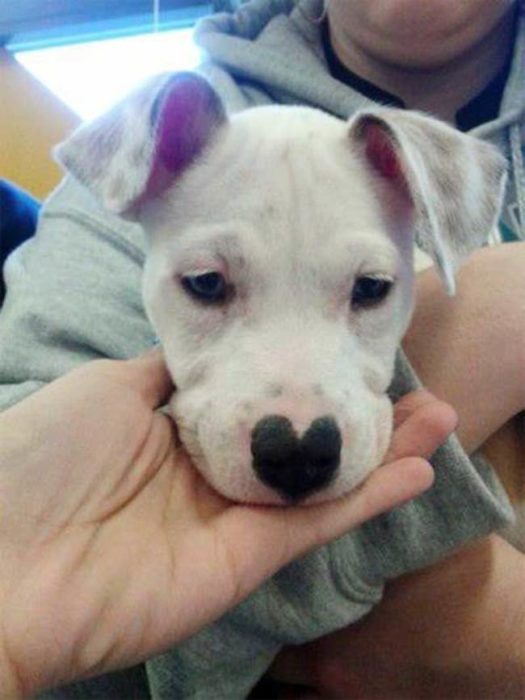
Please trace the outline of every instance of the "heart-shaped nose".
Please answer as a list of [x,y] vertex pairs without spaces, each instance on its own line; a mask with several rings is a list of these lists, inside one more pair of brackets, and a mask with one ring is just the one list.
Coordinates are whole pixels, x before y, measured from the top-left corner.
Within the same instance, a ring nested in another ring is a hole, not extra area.
[[341,433],[333,416],[325,416],[315,419],[299,439],[290,420],[281,415],[270,415],[259,420],[252,431],[251,448],[253,459],[253,468],[262,482],[279,493],[286,500],[297,501],[325,487],[332,481],[339,466],[342,443]]

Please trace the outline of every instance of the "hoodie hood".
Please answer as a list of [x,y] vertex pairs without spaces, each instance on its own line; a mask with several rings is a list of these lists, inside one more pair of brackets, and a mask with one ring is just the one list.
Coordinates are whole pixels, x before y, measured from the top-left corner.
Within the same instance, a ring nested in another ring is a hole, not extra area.
[[196,43],[204,50],[208,59],[228,72],[234,80],[255,85],[266,93],[269,101],[287,104],[299,104],[317,107],[342,118],[347,118],[360,107],[372,104],[368,99],[331,77],[322,48],[319,25],[316,20],[322,12],[322,2],[318,0],[302,0],[297,4],[291,0],[255,0],[243,5],[233,14],[223,13],[204,19],[198,24],[195,34]]
[[[229,108],[233,110],[264,103],[301,104],[319,108],[341,118],[347,118],[359,109],[373,105],[371,100],[330,75],[322,46],[319,19],[323,12],[323,0],[251,0],[233,13],[220,13],[204,19],[198,24],[195,34],[195,41],[205,53],[206,61],[203,69],[224,97]],[[502,99],[498,118],[476,128],[473,133],[497,145],[509,160],[509,182],[501,229],[502,239],[525,238],[525,170],[522,146],[525,140],[525,11],[521,3],[518,12],[518,23],[511,68]],[[244,101],[235,100],[231,91],[223,88],[234,83],[244,94]]]

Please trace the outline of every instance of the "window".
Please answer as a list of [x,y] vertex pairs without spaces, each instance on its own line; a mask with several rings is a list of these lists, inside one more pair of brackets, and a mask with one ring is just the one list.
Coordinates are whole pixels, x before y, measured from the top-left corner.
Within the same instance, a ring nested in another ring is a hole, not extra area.
[[143,32],[145,27],[150,28],[152,15],[156,15],[160,29],[191,23],[197,17],[229,6],[230,0],[213,0],[213,9],[209,4],[212,0],[0,0],[0,44],[28,45],[42,43],[70,43],[94,35],[100,38],[104,35],[114,36],[118,33]]
[[139,83],[154,74],[172,70],[190,70],[199,64],[199,51],[192,42],[192,29],[182,29],[86,43],[15,53],[17,60],[83,119],[91,119],[106,110]]
[[104,111],[136,85],[152,75],[165,71],[190,70],[199,64],[199,52],[192,40],[192,27],[197,19],[213,11],[213,6],[190,0],[85,0],[81,3],[76,0],[20,0],[11,3],[4,0],[0,9],[0,35],[20,63],[83,119],[90,119]]

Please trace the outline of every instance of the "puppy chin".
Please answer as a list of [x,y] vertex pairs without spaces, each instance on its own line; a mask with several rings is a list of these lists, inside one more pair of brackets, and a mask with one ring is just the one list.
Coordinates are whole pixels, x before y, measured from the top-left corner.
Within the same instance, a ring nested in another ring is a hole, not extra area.
[[333,484],[307,497],[293,501],[284,498],[275,491],[268,488],[260,482],[250,483],[249,487],[241,483],[224,485],[219,482],[213,483],[208,477],[208,482],[223,496],[229,500],[247,505],[282,507],[308,506],[332,501],[345,496],[359,488],[366,479],[376,467],[372,468],[357,478],[352,479],[349,483],[337,478]]
[[318,504],[341,498],[360,488],[373,471],[379,466],[379,460],[375,460],[365,468],[361,464],[359,469],[343,468],[342,472],[334,481],[321,491],[313,494],[304,500],[301,504],[306,505]]
[[209,485],[223,497],[234,502],[247,505],[287,506],[291,505],[275,491],[264,484],[256,477],[255,473],[240,467],[236,469],[228,469],[227,473],[224,469],[212,470],[205,460],[194,460],[196,467]]
[[234,469],[212,469],[204,457],[194,460],[195,465],[209,485],[225,498],[234,502],[249,505],[274,506],[280,507],[305,506],[331,501],[347,495],[361,486],[368,477],[379,465],[382,457],[389,444],[388,432],[372,459],[365,464],[360,463],[358,468],[344,466],[340,469],[331,483],[321,490],[296,501],[291,501],[283,497],[276,491],[268,487],[256,476],[255,472],[238,463]]
[[362,471],[358,474],[354,473],[346,478],[336,477],[333,482],[323,489],[304,498],[293,501],[284,498],[276,491],[266,486],[254,475],[239,474],[237,478],[233,477],[226,480],[216,478],[206,469],[199,469],[206,480],[217,492],[229,500],[247,505],[252,505],[282,507],[305,506],[328,502],[343,497],[361,485],[376,467],[372,465],[368,470]]

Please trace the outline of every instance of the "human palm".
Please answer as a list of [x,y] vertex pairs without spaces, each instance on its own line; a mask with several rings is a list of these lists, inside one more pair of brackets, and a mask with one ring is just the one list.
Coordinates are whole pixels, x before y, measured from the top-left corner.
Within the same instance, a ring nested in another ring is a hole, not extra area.
[[[215,493],[194,469],[178,441],[172,419],[156,410],[173,390],[159,353],[127,362],[100,361],[83,366],[0,415],[0,674],[3,666],[14,692],[23,694],[136,663],[175,644],[234,606],[283,564],[425,489],[433,479],[428,465],[422,459],[401,459],[410,453],[427,457],[453,427],[453,416],[447,408],[423,394],[407,401],[390,457],[398,461],[378,471],[354,495],[331,504],[293,508],[252,507],[233,504]],[[417,433],[419,444],[414,452],[410,436]]]

